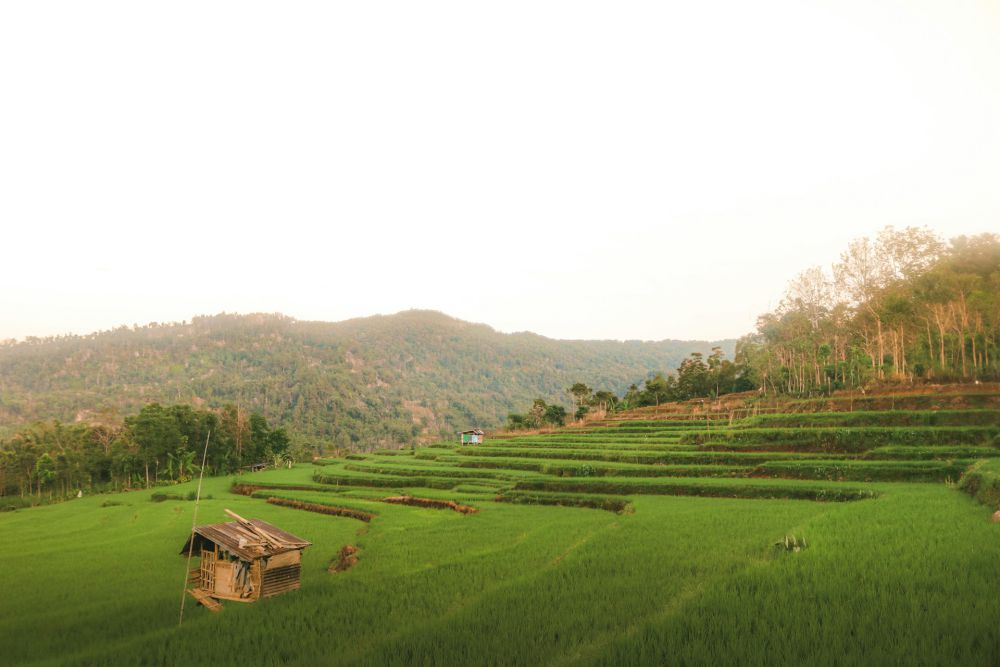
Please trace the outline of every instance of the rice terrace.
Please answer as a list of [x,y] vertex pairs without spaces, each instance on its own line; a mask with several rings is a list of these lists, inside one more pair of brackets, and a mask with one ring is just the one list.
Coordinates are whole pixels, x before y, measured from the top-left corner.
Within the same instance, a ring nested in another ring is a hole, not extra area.
[[84,497],[73,501],[0,514],[0,657],[9,665],[342,664],[348,665],[675,664],[997,664],[1000,659],[1000,522],[1000,442],[1000,385],[966,383],[862,393],[845,391],[814,399],[761,398],[755,392],[641,408],[538,433],[486,433],[482,442],[378,450],[233,476],[205,478],[198,523],[226,522],[226,510],[279,527],[312,543],[301,555],[301,588],[249,604],[225,601],[217,614],[189,599],[181,628],[176,614],[186,567],[177,550],[191,532],[194,481],[172,487],[170,498],[152,503],[154,489]]
[[146,2],[0,1],[0,649],[0,667],[1000,667],[1000,1],[815,0],[432,2]]

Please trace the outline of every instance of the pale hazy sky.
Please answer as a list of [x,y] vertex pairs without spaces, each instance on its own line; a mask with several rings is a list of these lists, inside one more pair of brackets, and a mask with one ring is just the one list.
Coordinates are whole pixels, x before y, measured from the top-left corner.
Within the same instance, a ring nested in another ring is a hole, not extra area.
[[411,308],[433,308],[506,331],[527,330],[562,338],[721,338],[747,333],[758,314],[776,305],[788,280],[806,267],[833,263],[849,240],[888,225],[928,225],[944,236],[1000,230],[1000,0],[886,0],[663,2],[473,2],[60,2],[38,1],[0,3],[0,338],[88,331],[221,312],[279,311],[301,319],[334,320]]

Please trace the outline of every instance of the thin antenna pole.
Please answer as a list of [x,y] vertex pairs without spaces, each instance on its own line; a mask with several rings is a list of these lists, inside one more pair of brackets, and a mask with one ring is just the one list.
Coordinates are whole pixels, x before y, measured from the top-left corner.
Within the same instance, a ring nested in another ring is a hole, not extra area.
[[204,449],[198,485],[196,495],[196,499],[193,513],[191,533],[189,540],[189,548],[187,556],[180,609],[179,622],[179,626],[183,624],[184,608],[186,598],[188,578],[190,571],[190,564],[193,552],[195,530],[205,467],[207,458],[207,452],[211,431],[209,430],[206,436],[206,441]]

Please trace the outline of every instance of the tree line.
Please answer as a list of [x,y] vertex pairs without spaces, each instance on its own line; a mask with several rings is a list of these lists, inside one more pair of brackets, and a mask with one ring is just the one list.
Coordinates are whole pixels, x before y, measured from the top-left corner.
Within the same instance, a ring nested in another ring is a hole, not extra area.
[[199,473],[206,444],[205,469],[206,474],[227,474],[256,463],[279,463],[288,459],[289,439],[284,429],[271,427],[263,416],[236,405],[228,405],[218,410],[200,410],[188,405],[163,405],[153,403],[145,406],[135,415],[122,418],[111,412],[100,413],[88,422],[68,424],[57,421],[37,422],[22,428],[0,442],[0,495],[67,497],[83,490],[90,492],[150,487],[161,483],[186,481]]
[[[714,347],[707,359],[701,352],[691,353],[674,372],[667,374],[660,372],[645,380],[642,388],[633,383],[621,397],[606,389],[595,390],[582,382],[576,382],[566,390],[573,397],[576,407],[573,417],[578,421],[592,412],[610,413],[669,402],[709,397],[755,389],[755,384],[749,375],[747,367],[727,359],[721,347]],[[568,412],[564,406],[547,404],[543,399],[537,397],[528,413],[509,413],[506,426],[507,430],[522,430],[564,425]]]
[[751,381],[762,390],[798,394],[858,387],[881,381],[963,381],[1000,379],[1000,237],[993,233],[957,237],[946,243],[927,228],[884,228],[876,237],[853,240],[830,271],[815,266],[801,273],[790,284],[778,309],[759,318],[756,332],[739,340],[736,360]]
[[[799,395],[862,387],[881,382],[1000,380],[1000,235],[989,233],[954,238],[946,242],[927,228],[888,226],[874,236],[853,240],[832,268],[811,267],[792,280],[777,310],[760,316],[755,332],[737,341],[735,360],[729,361],[717,346],[706,358],[700,351],[692,354],[671,374],[658,373],[646,380],[642,388],[633,383],[621,397],[607,390],[595,391],[579,381],[567,390],[575,398],[577,420],[596,408],[607,412],[750,390]],[[563,424],[539,398],[529,413],[508,415],[507,428],[513,430]]]

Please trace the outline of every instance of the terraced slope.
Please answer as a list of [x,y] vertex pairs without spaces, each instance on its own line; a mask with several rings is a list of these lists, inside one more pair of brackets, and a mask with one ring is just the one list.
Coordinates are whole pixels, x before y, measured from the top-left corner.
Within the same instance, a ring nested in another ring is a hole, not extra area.
[[[600,507],[626,511],[635,495],[682,495],[745,498],[779,498],[839,501],[873,498],[880,493],[875,483],[894,482],[944,483],[957,481],[976,460],[1000,457],[1000,409],[979,410],[843,412],[757,415],[720,424],[672,413],[661,419],[616,419],[542,435],[502,435],[477,446],[440,445],[418,450],[388,450],[336,460],[320,460],[308,494],[323,493],[330,503],[346,493],[384,494],[386,489],[399,493],[422,494],[455,491],[480,494],[479,500]],[[258,495],[268,495],[258,484]]]
[[[303,558],[302,590],[252,605],[227,604],[221,615],[189,608],[183,628],[176,630],[178,594],[185,567],[177,551],[190,527],[193,502],[149,502],[152,490],[0,514],[0,591],[0,652],[10,664],[139,665],[229,664],[239,654],[247,665],[555,664],[568,665],[1000,664],[999,584],[1000,524],[989,521],[1000,500],[997,404],[942,411],[918,410],[779,413],[713,421],[679,411],[597,423],[553,433],[491,437],[484,446],[387,450],[207,482],[199,522],[222,520],[224,507],[274,523],[314,542]],[[184,497],[191,484],[177,487],[173,497]]]

